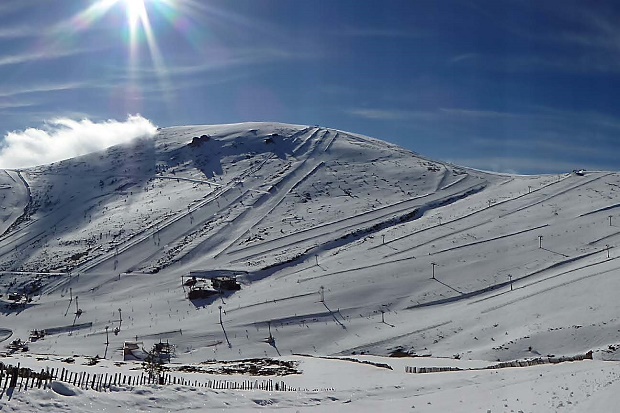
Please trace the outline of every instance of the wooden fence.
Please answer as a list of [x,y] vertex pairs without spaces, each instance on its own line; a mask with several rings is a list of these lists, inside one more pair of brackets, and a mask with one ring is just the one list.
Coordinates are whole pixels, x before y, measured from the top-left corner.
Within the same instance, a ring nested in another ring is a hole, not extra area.
[[554,364],[592,359],[593,357],[592,351],[587,352],[589,353],[573,356],[551,357],[543,357],[527,360],[516,360],[503,362],[485,367],[479,368],[462,369],[457,367],[417,367],[405,366],[405,373],[427,373],[453,371],[472,370],[476,370],[497,369],[515,367],[526,367],[544,364]]
[[128,375],[121,373],[98,373],[76,372],[63,368],[43,369],[39,372],[26,368],[0,363],[0,400],[8,390],[19,391],[35,388],[49,388],[52,381],[67,383],[85,390],[108,391],[114,386],[136,386],[153,384],[166,385],[175,385],[201,387],[212,389],[247,390],[282,391],[299,391],[299,389],[289,386],[283,381],[275,381],[271,379],[255,380],[248,379],[243,381],[223,380],[210,380],[204,381],[187,379],[166,374],[160,377],[153,377],[143,373],[139,375]]

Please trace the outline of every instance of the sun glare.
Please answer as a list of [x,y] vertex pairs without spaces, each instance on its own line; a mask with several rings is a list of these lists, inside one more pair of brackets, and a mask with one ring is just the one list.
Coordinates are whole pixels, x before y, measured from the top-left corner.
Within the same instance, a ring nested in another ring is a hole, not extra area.
[[125,3],[130,13],[134,13],[144,8],[144,0],[124,0]]
[[[157,29],[156,25],[164,21],[187,37],[192,32],[188,26],[188,16],[205,9],[202,0],[89,0],[90,5],[76,15],[60,24],[58,28],[63,35],[76,33],[88,30],[95,25],[103,21],[105,16],[109,14],[121,13],[125,14],[125,27],[124,31],[127,49],[129,78],[135,88],[139,88],[138,83],[144,71],[139,70],[145,65],[152,65],[164,94],[164,98],[173,106],[172,88],[169,83],[166,62],[157,41],[156,35]],[[118,39],[118,25],[110,26],[110,31],[114,30],[114,36]],[[143,58],[147,55],[140,51],[145,45],[150,61]]]
[[144,0],[124,0],[126,11],[128,17],[128,21],[131,29],[134,30],[139,21],[144,21],[147,17],[147,13],[145,4]]

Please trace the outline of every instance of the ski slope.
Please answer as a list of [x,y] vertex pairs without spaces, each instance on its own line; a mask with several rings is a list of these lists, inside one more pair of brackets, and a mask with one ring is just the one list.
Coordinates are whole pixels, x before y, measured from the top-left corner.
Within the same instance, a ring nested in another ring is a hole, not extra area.
[[[433,161],[378,140],[328,128],[268,123],[163,128],[154,137],[53,164],[17,171],[2,171],[3,232],[0,242],[0,284],[5,304],[0,322],[4,339],[27,338],[33,328],[55,332],[29,345],[31,354],[103,356],[106,326],[121,330],[110,338],[109,359],[120,359],[124,340],[142,340],[147,347],[163,339],[177,345],[176,363],[268,357],[389,355],[397,352],[487,363],[552,355],[574,355],[593,350],[595,361],[587,366],[607,366],[603,360],[617,360],[616,348],[620,342],[618,257],[620,174],[612,172],[534,176],[499,175]],[[239,270],[242,290],[198,301],[188,301],[181,279],[192,271]],[[440,411],[445,390],[452,402],[462,396],[460,372],[443,375],[426,411]],[[400,373],[393,407],[404,408],[408,392],[424,392]],[[544,374],[555,377],[549,387],[563,379],[560,371],[597,371],[598,367],[545,367]],[[524,370],[504,378],[526,394],[520,380],[538,380],[536,374]],[[363,382],[358,389],[365,402],[382,404],[392,397],[365,394],[371,383]],[[13,292],[28,292],[32,302],[11,308],[6,299]],[[501,392],[488,376],[479,379],[478,392]],[[325,398],[317,403],[323,412],[330,403]],[[303,377],[306,388],[316,378]],[[270,328],[275,342],[266,343]],[[325,367],[338,378],[338,368]],[[315,386],[340,387],[319,381]]]

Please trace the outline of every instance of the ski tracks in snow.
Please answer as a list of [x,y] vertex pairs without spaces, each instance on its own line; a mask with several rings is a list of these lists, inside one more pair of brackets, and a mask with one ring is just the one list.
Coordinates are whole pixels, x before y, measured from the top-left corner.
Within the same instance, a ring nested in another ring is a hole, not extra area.
[[[288,194],[312,176],[319,169],[324,166],[324,161],[318,161],[312,165],[308,160],[314,160],[313,154],[320,151],[326,152],[337,137],[339,133],[324,129],[322,137],[315,141],[313,146],[310,142],[309,152],[304,157],[303,161],[299,162],[296,167],[281,178],[279,182],[273,185],[276,192],[273,194],[269,194],[269,199],[264,202],[255,202],[262,204],[258,207],[254,209],[254,213],[259,217],[250,224],[246,230],[239,235],[215,255],[216,258],[229,251],[244,236],[248,234],[279,206]],[[304,143],[295,149],[300,151],[320,130],[316,130]],[[294,156],[299,156],[295,152]]]
[[402,201],[377,209],[331,222],[326,223],[275,239],[259,245],[255,245],[231,251],[228,255],[232,257],[245,253],[241,258],[234,258],[233,263],[253,258],[294,245],[298,245],[310,241],[314,241],[313,246],[324,244],[349,234],[348,232],[373,226],[397,218],[403,214],[414,212],[421,215],[421,211],[434,208],[433,204],[441,204],[441,202],[466,196],[469,192],[478,190],[479,184],[461,190],[452,192],[444,197],[433,197],[434,194],[422,196],[432,198],[425,202],[420,202],[420,198]]

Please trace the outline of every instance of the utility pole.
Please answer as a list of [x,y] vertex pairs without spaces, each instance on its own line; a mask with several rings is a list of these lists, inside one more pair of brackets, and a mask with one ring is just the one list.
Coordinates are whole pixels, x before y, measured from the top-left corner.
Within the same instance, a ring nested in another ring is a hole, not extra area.
[[219,310],[219,321],[220,325],[223,325],[222,318],[222,306],[220,305],[218,306]]
[[539,248],[542,249],[542,242],[543,236],[541,235],[538,236],[539,240]]
[[122,323],[122,315],[121,310],[122,312],[121,308],[118,308],[119,314],[119,330]]
[[610,215],[608,216],[609,220],[609,225],[612,226],[612,217],[614,216]]
[[434,262],[431,263],[432,267],[432,279],[436,279],[435,276],[435,266],[438,265]]
[[317,267],[319,264],[318,258],[318,254],[315,254],[315,259]]
[[275,340],[271,333],[271,321],[268,321],[269,336],[267,339],[267,343],[269,343],[271,345],[275,345]]
[[383,233],[382,238],[382,244],[385,244],[385,236]]
[[510,284],[510,290],[513,291],[512,275],[508,274],[508,276]]
[[606,245],[607,253],[607,258],[610,258],[610,250],[609,252],[610,247],[607,243]]
[[105,326],[106,336],[106,346],[104,354],[104,359],[107,358],[107,352],[109,344],[109,334],[108,332],[109,326]]
[[320,302],[324,303],[324,286],[320,286],[319,292],[320,294]]

